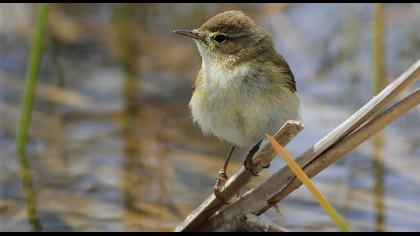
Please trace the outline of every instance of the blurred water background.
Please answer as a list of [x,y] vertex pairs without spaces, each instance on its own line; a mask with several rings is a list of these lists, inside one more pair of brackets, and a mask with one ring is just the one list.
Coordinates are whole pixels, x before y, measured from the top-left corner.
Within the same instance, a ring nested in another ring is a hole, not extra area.
[[[277,49],[288,61],[295,75],[301,103],[301,116],[306,129],[286,147],[295,157],[343,121],[370,99],[374,92],[373,37],[374,4],[51,4],[48,33],[37,91],[26,156],[17,156],[14,142],[27,63],[36,12],[35,4],[4,4],[0,5],[0,231],[170,231],[211,193],[215,178],[230,145],[213,138],[203,136],[198,126],[192,123],[188,109],[193,79],[202,62],[194,43],[171,33],[173,29],[198,27],[208,18],[222,11],[233,9],[242,10],[256,20],[273,37]],[[383,142],[368,141],[314,178],[315,183],[355,231],[420,231],[420,111],[418,106],[383,131]],[[420,4],[385,4],[384,19],[384,58],[387,84],[396,78],[420,57]],[[336,227],[305,188],[301,187],[279,204],[280,212],[269,210],[263,216],[293,231],[337,231]],[[237,156],[227,172],[232,174],[243,162]],[[285,164],[278,158],[266,172],[274,172]],[[267,173],[256,181],[264,179]]]

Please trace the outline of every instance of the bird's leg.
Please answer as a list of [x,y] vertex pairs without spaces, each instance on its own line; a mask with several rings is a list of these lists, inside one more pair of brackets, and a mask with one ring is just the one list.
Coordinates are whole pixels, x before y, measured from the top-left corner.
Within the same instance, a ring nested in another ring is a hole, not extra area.
[[263,140],[260,140],[257,144],[253,146],[253,147],[249,152],[244,162],[244,168],[251,172],[254,176],[258,176],[258,174],[253,170],[253,166],[252,159],[255,153],[258,151]]
[[228,179],[228,177],[226,174],[227,167],[231,156],[232,156],[233,151],[235,150],[235,146],[233,144],[226,158],[222,169],[220,169],[219,174],[217,178],[216,183],[213,190],[214,190],[214,193],[217,198],[226,204],[228,204],[228,202],[220,195],[222,190],[223,190],[225,183]]

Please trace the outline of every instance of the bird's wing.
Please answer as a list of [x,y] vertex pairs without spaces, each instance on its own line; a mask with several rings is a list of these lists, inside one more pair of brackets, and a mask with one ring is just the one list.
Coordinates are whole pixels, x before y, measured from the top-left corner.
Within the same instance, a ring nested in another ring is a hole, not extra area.
[[277,54],[275,58],[275,60],[273,60],[274,65],[280,69],[281,70],[282,78],[283,79],[285,80],[286,85],[291,91],[295,92],[297,91],[295,78],[294,77],[293,73],[290,68],[288,64],[285,59],[281,55]]

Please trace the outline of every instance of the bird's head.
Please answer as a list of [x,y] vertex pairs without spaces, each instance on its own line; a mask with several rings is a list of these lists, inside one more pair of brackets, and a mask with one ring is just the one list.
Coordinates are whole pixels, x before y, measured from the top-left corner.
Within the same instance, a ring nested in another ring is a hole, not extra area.
[[[176,30],[172,32],[194,39],[204,62],[219,63],[232,65],[246,60],[256,56],[263,46],[258,43],[267,38],[267,36],[261,28],[257,26],[253,20],[240,11],[225,11],[211,18],[201,26],[199,28],[190,30]],[[266,40],[264,43],[272,44],[271,39]]]

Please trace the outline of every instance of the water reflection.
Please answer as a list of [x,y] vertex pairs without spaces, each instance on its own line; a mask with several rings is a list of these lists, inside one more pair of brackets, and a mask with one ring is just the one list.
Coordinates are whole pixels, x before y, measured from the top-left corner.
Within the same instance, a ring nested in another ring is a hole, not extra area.
[[[377,94],[386,86],[386,73],[384,37],[385,27],[385,9],[384,4],[379,3],[374,5],[373,16],[373,58],[374,76],[373,95]],[[373,190],[374,194],[375,214],[375,225],[374,227],[375,231],[385,231],[385,189],[384,190],[385,182],[385,173],[383,156],[384,138],[384,133],[379,131],[373,138],[373,156],[374,178],[374,186]]]
[[[68,4],[54,4],[51,9],[51,37],[47,44],[31,128],[31,150],[26,154],[36,175],[36,194],[32,182],[24,178],[27,189],[28,214],[20,212],[27,207],[20,198],[21,190],[19,181],[20,167],[7,151],[11,149],[19,110],[26,59],[26,35],[31,35],[31,5],[0,5],[0,112],[0,230],[28,230],[26,222],[34,218],[33,231],[40,223],[43,230],[148,231],[171,230],[203,200],[210,194],[227,145],[212,137],[203,136],[197,125],[193,124],[188,109],[192,80],[202,61],[193,42],[177,38],[170,32],[175,28],[196,27],[209,17],[223,10],[243,9],[274,37],[276,48],[283,53],[295,73],[302,104],[301,115],[306,129],[287,147],[293,155],[297,155],[335,127],[368,100],[373,95],[372,32],[374,7],[370,4],[281,4]],[[349,222],[354,231],[393,230],[417,231],[420,223],[419,193],[419,113],[411,112],[385,130],[382,139],[362,145],[314,179],[320,189]],[[383,33],[385,52],[382,57],[390,79],[396,77],[420,55],[418,13],[419,5],[385,5],[386,29]],[[279,205],[282,215],[265,215],[277,220],[278,224],[295,231],[337,229],[305,190],[301,188]],[[268,171],[275,171],[284,164],[277,159]],[[227,172],[231,173],[242,164],[237,160]]]
[[26,151],[20,151],[18,154],[19,159],[20,173],[22,180],[22,189],[25,196],[26,204],[26,209],[27,217],[28,221],[32,228],[32,231],[39,232],[43,230],[43,228],[37,212],[38,205],[37,196],[34,186],[33,181],[33,177],[31,168],[26,156]]
[[373,137],[373,150],[374,148],[373,155],[374,177],[374,187],[373,191],[374,193],[375,215],[375,228],[374,226],[375,231],[385,231],[385,187],[384,189],[385,183],[385,170],[382,156],[383,144],[384,144],[383,140],[384,136],[383,133],[379,133]]
[[124,142],[123,153],[123,176],[122,180],[123,204],[127,211],[132,211],[137,210],[136,204],[140,199],[140,191],[144,190],[142,188],[140,175],[144,170],[139,149],[140,146],[138,133],[139,109],[138,99],[139,89],[139,85],[137,60],[139,55],[135,53],[137,49],[137,41],[133,32],[136,27],[134,19],[134,13],[130,7],[125,4],[113,4],[113,9],[114,15],[112,20],[117,54],[117,58],[122,69],[122,86],[123,110],[121,126],[121,136]]

